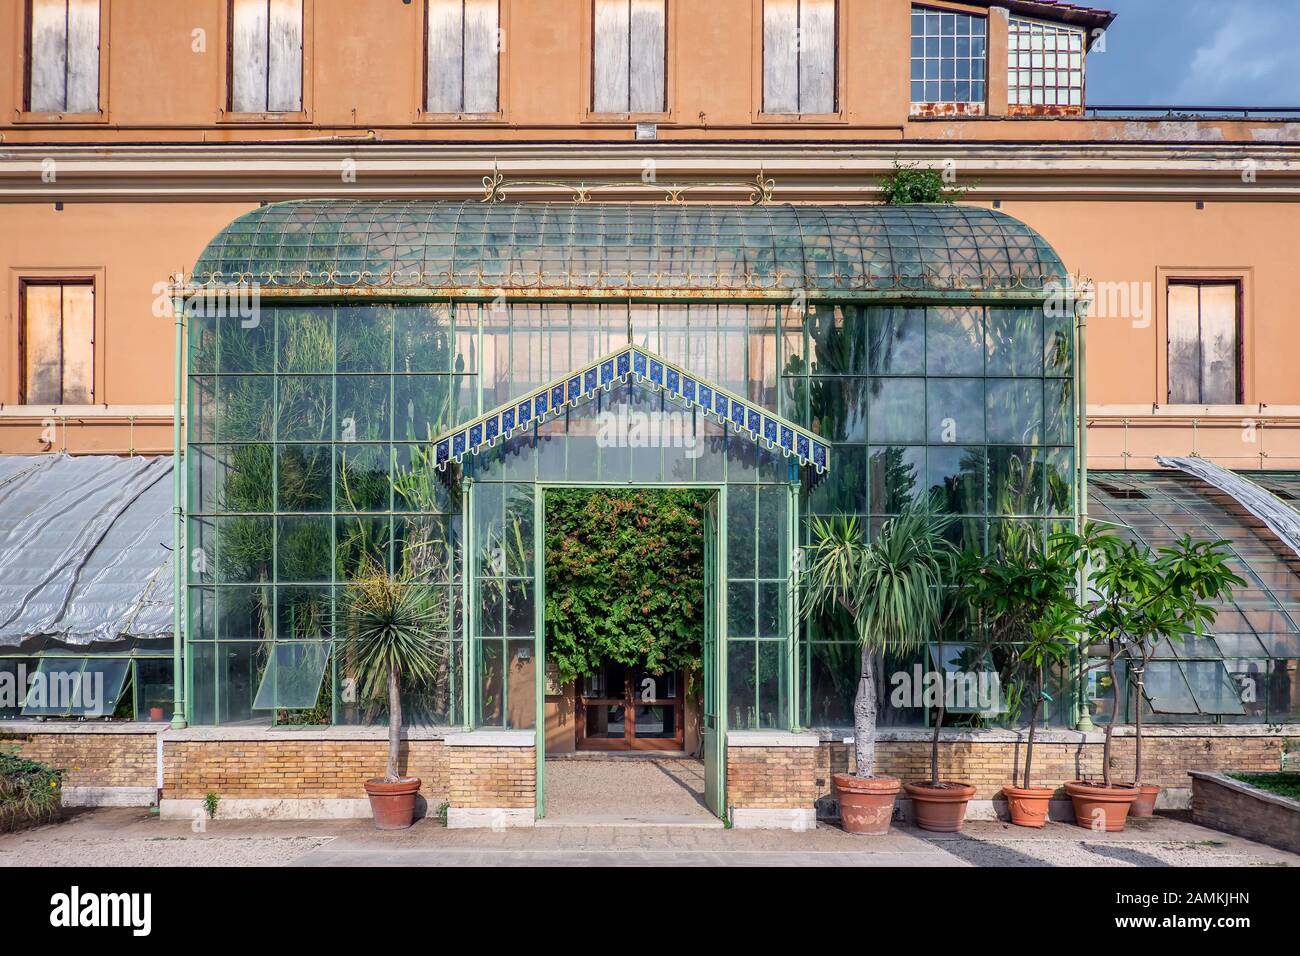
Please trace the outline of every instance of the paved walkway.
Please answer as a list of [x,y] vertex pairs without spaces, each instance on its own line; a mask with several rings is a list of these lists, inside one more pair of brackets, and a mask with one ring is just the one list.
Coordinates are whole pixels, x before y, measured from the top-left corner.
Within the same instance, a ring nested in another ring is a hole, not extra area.
[[546,825],[596,824],[630,826],[651,824],[655,822],[721,828],[721,822],[708,811],[704,802],[704,773],[702,760],[665,754],[580,754],[547,757],[545,768]]
[[672,827],[543,827],[505,831],[447,830],[434,820],[423,820],[407,831],[381,834],[366,821],[211,821],[200,834],[183,822],[161,821],[138,809],[106,809],[80,812],[61,824],[0,837],[0,866],[154,866],[163,865],[252,866],[387,865],[392,866],[539,865],[698,866],[721,865],[802,866],[1097,866],[1101,867],[1300,866],[1300,857],[1168,817],[1135,822],[1122,834],[1095,834],[1067,824],[1051,824],[1040,832],[994,822],[971,822],[962,834],[929,834],[903,825],[884,837],[855,837],[826,825],[805,833]]

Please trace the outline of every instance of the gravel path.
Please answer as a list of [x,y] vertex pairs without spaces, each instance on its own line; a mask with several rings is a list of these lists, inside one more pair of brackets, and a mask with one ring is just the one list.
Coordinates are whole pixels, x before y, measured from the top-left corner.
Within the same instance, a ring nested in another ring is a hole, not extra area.
[[703,803],[704,783],[703,761],[694,758],[658,755],[620,755],[582,754],[547,758],[545,769],[546,814],[548,819],[616,817],[695,819],[707,824],[715,821]]

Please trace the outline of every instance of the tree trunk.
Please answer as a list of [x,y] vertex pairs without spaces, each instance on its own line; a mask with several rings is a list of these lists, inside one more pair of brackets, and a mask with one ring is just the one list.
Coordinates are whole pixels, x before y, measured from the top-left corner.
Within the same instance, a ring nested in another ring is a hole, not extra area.
[[946,702],[945,697],[941,696],[935,719],[931,742],[931,786],[939,787],[939,747],[940,733],[946,712]]
[[1142,769],[1142,745],[1143,741],[1142,732],[1143,688],[1146,662],[1145,657],[1135,675],[1135,761],[1134,786],[1141,786],[1143,774]]
[[1028,728],[1025,757],[1024,772],[1021,786],[1025,789],[1032,789],[1032,769],[1033,747],[1037,721],[1039,717],[1042,701],[1041,673],[1035,691],[1035,695]]
[[388,676],[389,732],[387,765],[385,775],[385,782],[392,783],[399,781],[398,768],[402,717],[399,684],[396,670],[390,668]]
[[877,705],[874,672],[874,654],[869,648],[863,646],[861,662],[861,676],[854,702],[854,717],[856,777],[868,778],[875,775],[876,718]]
[[1108,670],[1111,680],[1113,699],[1112,710],[1106,726],[1103,753],[1103,784],[1108,788],[1112,785],[1111,770],[1111,761],[1113,734],[1119,715],[1120,699],[1117,677],[1116,661],[1118,652],[1117,648],[1112,644],[1109,655]]

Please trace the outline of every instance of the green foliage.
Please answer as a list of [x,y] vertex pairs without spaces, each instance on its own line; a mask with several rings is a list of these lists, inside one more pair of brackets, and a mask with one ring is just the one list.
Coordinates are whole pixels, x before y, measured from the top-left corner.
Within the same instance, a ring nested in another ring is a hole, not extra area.
[[1007,675],[1017,706],[1030,706],[1029,737],[1025,751],[1021,787],[1032,787],[1033,736],[1045,698],[1044,669],[1066,660],[1083,629],[1081,619],[1083,610],[1076,601],[1077,568],[1067,542],[1059,542],[1046,549],[1035,546],[991,556],[966,555],[959,568],[959,591],[981,626],[978,632],[989,646],[1013,649],[1013,664]]
[[429,684],[435,680],[446,654],[438,645],[447,641],[448,613],[445,590],[412,581],[409,576],[389,574],[381,565],[368,561],[344,592],[336,643],[342,674],[355,681],[360,699],[374,701],[387,696],[390,743],[385,778],[390,783],[398,779],[398,732],[402,723],[401,690],[403,684]]
[[923,498],[884,524],[876,541],[865,542],[857,517],[840,516],[812,519],[812,540],[807,577],[808,592],[803,611],[812,616],[838,605],[850,615],[859,644],[879,653],[904,655],[924,645],[936,632],[942,619],[945,587],[950,582],[958,553],[943,535],[954,519],[936,514],[931,501]]
[[[1106,745],[1103,767],[1105,783],[1111,785],[1110,748],[1121,704],[1117,663],[1122,655],[1136,661],[1137,679],[1161,642],[1181,642],[1189,635],[1201,636],[1217,615],[1216,603],[1227,601],[1233,588],[1247,583],[1229,569],[1230,543],[1226,541],[1196,542],[1189,536],[1154,552],[1146,546],[1119,536],[1112,528],[1092,522],[1081,533],[1063,532],[1053,536],[1053,545],[1072,557],[1077,569],[1089,574],[1090,587],[1083,618],[1083,641],[1088,648],[1101,651],[1091,668],[1106,668],[1116,701],[1106,728]],[[1141,777],[1141,731],[1137,735],[1136,777]]]
[[921,168],[919,163],[906,164],[895,161],[892,173],[882,179],[881,184],[883,203],[895,205],[916,204],[949,204],[964,198],[967,189],[948,188],[941,171],[931,168]]
[[1250,774],[1244,773],[1230,774],[1233,778],[1250,785],[1292,799],[1300,799],[1300,773],[1286,772],[1270,774]]
[[208,792],[203,799],[204,810],[209,819],[214,819],[218,810],[220,799],[216,793]]
[[0,833],[49,822],[58,818],[60,811],[61,789],[65,772],[19,756],[16,750],[0,752]]
[[587,491],[568,488],[546,493],[546,652],[563,683],[593,672],[607,659],[629,666],[642,666],[655,673],[699,667],[703,629],[703,508],[708,493],[686,490]]

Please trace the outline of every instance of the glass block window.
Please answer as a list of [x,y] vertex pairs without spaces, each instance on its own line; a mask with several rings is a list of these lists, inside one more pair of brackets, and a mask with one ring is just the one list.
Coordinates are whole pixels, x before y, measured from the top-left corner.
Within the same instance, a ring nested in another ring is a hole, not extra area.
[[1085,39],[1081,29],[1021,18],[1012,17],[1010,21],[1008,56],[1008,92],[1010,106],[1046,106],[1082,108],[1084,100],[1084,73]]
[[984,103],[986,96],[987,22],[981,17],[914,6],[912,10],[912,48],[911,99],[913,103]]

